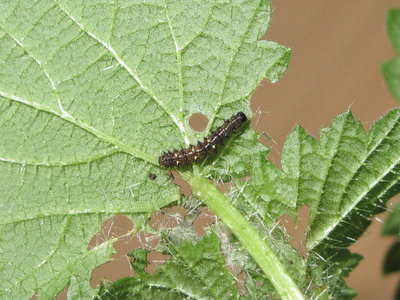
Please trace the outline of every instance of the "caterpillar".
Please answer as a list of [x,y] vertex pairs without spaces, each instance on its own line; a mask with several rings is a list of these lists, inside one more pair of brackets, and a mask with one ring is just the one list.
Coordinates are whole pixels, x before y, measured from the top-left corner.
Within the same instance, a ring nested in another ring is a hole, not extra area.
[[160,165],[169,168],[184,166],[194,162],[195,163],[207,158],[208,154],[215,152],[220,145],[224,145],[224,142],[232,136],[247,120],[246,115],[242,112],[238,112],[229,119],[225,121],[223,125],[219,127],[201,142],[200,141],[195,145],[191,145],[188,147],[183,149],[170,151],[164,153],[159,157],[158,161]]

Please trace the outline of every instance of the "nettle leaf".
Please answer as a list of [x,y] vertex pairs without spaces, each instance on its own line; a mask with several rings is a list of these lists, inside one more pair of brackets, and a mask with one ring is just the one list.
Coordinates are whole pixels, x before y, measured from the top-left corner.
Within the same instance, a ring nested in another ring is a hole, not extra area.
[[[251,180],[243,183],[239,186],[239,192],[243,195],[240,201],[246,203],[245,199],[249,199],[246,211],[250,216],[256,214],[267,228],[274,228],[277,218],[287,213],[296,219],[297,209],[306,204],[310,209],[309,225],[307,234],[306,245],[310,253],[307,263],[308,273],[312,274],[313,282],[308,288],[308,293],[315,298],[315,291],[326,290],[328,294],[336,295],[341,299],[354,297],[354,292],[345,285],[341,278],[348,275],[349,271],[355,267],[361,257],[346,250],[364,231],[371,222],[370,218],[373,214],[383,211],[387,200],[398,193],[400,188],[400,109],[397,108],[389,112],[374,124],[366,135],[360,122],[355,121],[350,111],[341,114],[333,121],[332,126],[321,130],[319,141],[314,140],[298,125],[288,137],[282,152],[282,170],[260,156],[254,165]],[[295,271],[302,272],[298,263]]]
[[[339,245],[350,237],[357,238],[363,231],[364,227],[357,229],[357,225],[363,225],[373,213],[384,210],[384,202],[399,191],[400,134],[400,109],[396,108],[388,113],[373,125],[368,135],[364,133],[361,123],[354,120],[350,111],[341,114],[334,120],[331,128],[322,128],[319,141],[314,140],[311,136],[307,135],[304,129],[298,125],[288,137],[282,152],[282,171],[266,160],[260,159],[254,170],[252,182],[248,192],[255,193],[264,200],[265,213],[272,219],[280,216],[284,213],[290,213],[295,217],[296,210],[303,205],[309,206],[310,210],[309,228],[307,240],[307,247],[311,250],[318,246],[323,240],[335,238],[340,238]],[[352,222],[355,226],[347,224]]]
[[336,249],[336,253],[327,259],[323,258],[316,252],[311,253],[307,260],[309,277],[313,280],[310,284],[308,292],[309,297],[314,299],[319,295],[314,292],[320,290],[321,294],[331,297],[327,299],[353,299],[357,294],[343,279],[343,277],[348,277],[350,273],[358,264],[363,257],[360,255],[352,253],[346,249]]
[[[272,284],[243,246],[221,221],[213,225],[210,230],[200,242],[193,228],[193,222],[202,204],[198,200],[185,207],[189,212],[181,225],[164,231],[163,238],[155,250],[171,256],[170,260],[161,267],[156,274],[149,274],[144,271],[147,264],[147,255],[149,251],[140,249],[133,251],[134,262],[132,265],[139,278],[125,278],[112,283],[103,283],[99,293],[99,299],[139,299],[159,297],[177,299],[237,299],[240,294],[240,299],[255,299],[271,297],[279,297]],[[251,222],[263,236],[271,242],[273,248],[284,263],[292,266],[289,274],[295,278],[297,282],[304,286],[306,282],[306,266],[305,262],[291,245],[287,234],[278,227],[272,230],[261,222],[257,222],[258,216],[247,201],[244,205],[239,205],[242,199],[238,200],[238,207],[245,216],[251,218]],[[240,279],[235,276],[239,273],[245,278]],[[213,283],[209,284],[211,278]]]
[[[396,57],[384,63],[382,66],[383,75],[390,91],[397,100],[400,101],[400,57]],[[389,9],[387,16],[387,29],[389,37],[394,49],[399,56],[400,54],[400,9]]]
[[[393,109],[374,124],[367,135],[359,122],[355,121],[349,111],[337,117],[330,128],[321,129],[320,141],[313,140],[299,125],[289,136],[282,152],[282,171],[260,155],[253,165],[252,178],[248,180],[236,180],[234,185],[228,196],[233,205],[268,243],[276,254],[278,259],[285,264],[289,275],[309,298],[352,299],[356,294],[343,280],[354,268],[363,257],[350,252],[347,247],[358,238],[370,222],[372,214],[382,211],[387,200],[399,191],[400,135],[400,109]],[[235,237],[230,236],[232,249],[225,253],[225,259],[230,262],[235,261],[235,265],[247,274],[244,297],[256,298],[279,297],[273,289],[271,283],[254,262],[242,252],[240,243],[235,242]],[[185,280],[173,282],[168,278],[167,272],[156,275],[149,275],[142,272],[138,278],[145,278],[145,284],[135,279],[126,279],[115,284],[106,286],[103,291],[107,297],[118,295],[144,297],[144,293],[149,296],[161,286],[175,291],[184,289],[178,284]],[[289,237],[277,225],[277,218],[286,212],[296,217],[297,209],[306,204],[310,208],[310,225],[307,241],[314,243],[314,247],[308,245],[310,253],[305,260],[291,246]],[[172,257],[169,264],[184,265],[178,256],[172,251]],[[186,256],[197,251],[191,248],[185,248]],[[207,254],[199,253],[197,259],[204,259]],[[204,262],[203,268],[210,268],[210,263]],[[189,295],[180,293],[178,299]],[[225,276],[217,275],[216,281]]]
[[318,208],[318,214],[312,222],[307,243],[310,250],[322,244],[322,240],[334,248],[338,246],[345,247],[353,243],[363,232],[370,223],[370,217],[374,214],[384,211],[387,200],[400,192],[400,108],[396,108],[386,114],[373,125],[366,136],[363,131],[359,133],[351,127],[352,122],[356,128],[362,125],[354,122],[350,114],[346,113],[341,117],[346,117],[347,121],[343,123],[342,131],[335,132],[341,135],[341,140],[334,156],[333,164],[328,173],[325,185],[331,185],[325,187],[320,202],[325,204]]
[[[258,159],[254,161],[252,172],[252,176],[250,180],[236,180],[235,185],[231,190],[230,196],[233,202],[232,203],[250,222],[264,238],[268,240],[271,247],[283,263],[291,266],[288,271],[294,280],[301,286],[305,285],[306,275],[306,264],[299,254],[290,243],[290,237],[281,227],[277,225],[277,219],[286,213],[295,212],[295,207],[291,206],[289,202],[284,201],[285,198],[283,193],[288,190],[284,188],[278,192],[270,189],[276,186],[280,186],[281,182],[277,176],[270,170],[277,170],[270,161],[265,160],[264,155],[260,154]],[[262,282],[267,286],[271,285],[260,272],[252,272],[256,270],[244,266],[243,269]],[[270,198],[271,194],[278,197],[283,202],[274,201]],[[272,167],[267,173],[267,166]],[[264,297],[269,296],[267,293]]]
[[179,246],[169,243],[168,248],[173,259],[169,260],[158,269],[156,274],[148,274],[144,270],[147,264],[147,255],[148,251],[143,249],[137,249],[132,254],[134,260],[132,266],[137,274],[138,278],[126,278],[111,284],[103,284],[100,290],[98,299],[200,299],[238,299],[239,295],[237,290],[235,278],[230,274],[225,265],[225,261],[223,256],[220,252],[220,241],[215,233],[209,232],[202,240],[193,245],[190,241],[185,241]]
[[[171,184],[171,178],[157,165],[157,157],[164,151],[194,143],[239,110],[247,112],[247,100],[261,80],[267,76],[274,83],[287,68],[290,50],[273,42],[257,40],[266,32],[272,7],[266,0],[219,0],[168,1],[164,0],[111,2],[105,1],[7,1],[0,2],[0,133],[3,138],[0,144],[0,277],[0,298],[27,299],[36,292],[40,299],[51,299],[66,286],[70,285],[68,297],[86,299],[95,293],[88,281],[92,268],[111,259],[111,240],[88,250],[88,243],[104,221],[117,214],[130,215],[139,227],[153,211],[180,199],[178,188]],[[249,174],[247,163],[251,161],[250,151],[239,167],[234,155],[244,147],[241,143],[232,143],[224,162],[214,161],[213,174],[217,177],[226,177],[229,169],[235,177]],[[187,122],[194,112],[201,112],[210,119],[206,132],[196,133]],[[248,148],[255,144],[256,134],[244,133],[245,140],[249,140]],[[150,172],[158,177],[150,181]]]

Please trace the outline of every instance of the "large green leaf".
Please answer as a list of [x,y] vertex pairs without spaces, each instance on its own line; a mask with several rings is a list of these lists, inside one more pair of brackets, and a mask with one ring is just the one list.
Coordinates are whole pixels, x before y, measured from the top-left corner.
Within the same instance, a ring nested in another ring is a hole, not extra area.
[[[248,111],[247,100],[264,76],[275,82],[287,68],[290,50],[275,43],[258,40],[267,28],[272,8],[266,0],[212,0],[88,1],[70,0],[17,1],[0,1],[0,133],[3,138],[0,144],[0,279],[0,299],[27,299],[37,292],[39,299],[50,299],[69,284],[69,297],[88,298],[94,293],[87,280],[93,267],[110,259],[112,250],[110,241],[92,249],[87,248],[88,243],[104,221],[116,214],[127,214],[140,223],[152,212],[179,199],[179,189],[171,184],[171,178],[157,165],[157,158],[163,151],[193,143],[239,110]],[[194,112],[204,113],[210,121],[205,133],[195,133],[187,123]],[[235,159],[227,159],[224,165],[216,161],[213,172],[219,176],[227,176],[226,170],[230,168],[236,177],[246,175],[244,167],[234,167]],[[231,153],[235,153],[242,145],[233,143]],[[256,136],[246,133],[253,145]],[[149,173],[157,174],[156,180],[149,180]],[[249,154],[244,162],[252,160]]]
[[[239,185],[238,206],[246,205],[242,212],[252,218],[260,219],[266,229],[275,230],[276,219],[286,213],[296,218],[298,208],[307,205],[310,209],[310,214],[306,245],[310,253],[307,263],[308,273],[313,281],[308,285],[307,293],[314,298],[319,290],[342,299],[352,298],[355,294],[342,280],[358,263],[361,257],[346,250],[365,230],[370,223],[372,214],[384,211],[386,201],[400,191],[400,108],[390,111],[373,125],[368,134],[364,132],[361,123],[354,120],[350,111],[341,114],[333,121],[332,126],[321,130],[319,141],[314,140],[298,125],[288,137],[282,152],[282,170],[278,168],[261,156],[254,164],[251,180],[243,182]],[[287,264],[290,273],[306,273],[297,262],[296,257],[292,255],[294,270]],[[290,251],[286,250],[280,258],[284,261]],[[272,245],[278,240],[274,238],[268,242]],[[278,254],[281,247],[276,248]]]
[[307,239],[307,246],[311,250],[318,246],[321,242],[329,238],[345,244],[349,237],[356,238],[363,232],[364,226],[357,228],[359,221],[363,224],[370,222],[368,218],[375,212],[382,211],[384,202],[399,191],[400,146],[400,109],[398,108],[389,112],[373,125],[368,135],[364,133],[361,123],[354,120],[350,111],[341,114],[334,120],[331,128],[323,128],[318,142],[310,136],[299,126],[295,128],[286,141],[282,154],[282,171],[261,157],[254,167],[252,183],[249,187],[249,191],[264,200],[265,213],[272,219],[280,216],[284,213],[290,213],[295,217],[296,210],[303,205],[309,206],[310,210],[309,228]]

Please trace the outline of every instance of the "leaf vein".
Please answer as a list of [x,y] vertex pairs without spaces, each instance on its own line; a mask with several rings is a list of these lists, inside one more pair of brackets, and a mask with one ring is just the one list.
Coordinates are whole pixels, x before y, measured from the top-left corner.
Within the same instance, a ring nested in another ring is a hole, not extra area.
[[247,34],[250,28],[250,27],[254,22],[256,18],[255,18],[260,8],[263,1],[263,0],[259,1],[258,0],[258,5],[254,10],[253,16],[251,18],[244,33],[242,34],[240,43],[233,54],[231,58],[230,62],[224,75],[223,87],[219,95],[218,96],[218,107],[213,115],[209,117],[208,130],[209,130],[213,124],[216,116],[220,110],[224,102],[222,99],[226,90],[227,84],[227,79],[233,65],[233,63],[239,52],[239,51],[244,43],[246,34]]
[[[365,191],[358,196],[346,210],[342,213],[340,218],[339,218],[325,230],[323,235],[318,238],[313,244],[310,248],[311,249],[318,245],[320,241],[326,238],[333,229],[349,214],[364,197],[367,193],[379,183],[386,175],[390,173],[396,168],[400,161],[400,157],[391,164],[386,170],[386,171],[377,176],[376,180],[371,183]],[[359,173],[359,171],[365,164],[374,152],[383,144],[385,139],[391,131],[395,129],[398,124],[400,117],[399,115],[396,122],[394,122],[382,136],[383,136],[380,140],[376,142],[376,145],[366,154],[364,159],[360,162],[358,167],[353,174],[353,175],[348,182],[347,186],[353,181],[355,180],[355,176]],[[348,192],[344,192],[341,196],[340,201],[342,203],[345,196]]]
[[71,220],[71,216],[68,216],[66,219],[63,231],[60,235],[54,247],[49,253],[42,261],[42,262],[30,270],[30,272],[24,274],[24,276],[20,278],[15,281],[13,281],[14,288],[19,288],[26,279],[33,276],[39,269],[53,257],[56,252],[61,246],[62,241],[66,234],[66,232],[70,224]]
[[123,143],[116,138],[112,137],[90,125],[80,120],[69,114],[61,113],[47,106],[37,102],[21,98],[3,91],[0,91],[0,95],[9,100],[21,103],[34,108],[41,111],[55,115],[64,120],[70,122],[75,125],[79,127],[92,134],[100,139],[117,147],[121,151],[128,153],[143,160],[151,163],[155,165],[159,165],[158,164],[154,156],[144,152],[135,147],[129,146]]
[[104,41],[94,34],[86,29],[85,29],[84,25],[71,15],[55,0],[53,0],[57,5],[62,12],[75,24],[85,33],[96,41],[100,44],[111,53],[111,54],[136,82],[144,92],[150,96],[168,115],[171,119],[176,125],[186,143],[189,144],[189,140],[187,136],[186,131],[183,124],[168,108],[165,103],[154,94],[149,87],[146,86],[134,71],[125,62],[118,54],[112,46]]

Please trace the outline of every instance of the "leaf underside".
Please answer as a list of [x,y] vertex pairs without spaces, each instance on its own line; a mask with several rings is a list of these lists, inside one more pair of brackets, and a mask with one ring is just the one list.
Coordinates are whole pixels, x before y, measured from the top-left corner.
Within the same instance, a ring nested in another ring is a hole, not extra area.
[[[39,299],[51,299],[69,284],[68,298],[88,299],[97,292],[89,286],[92,268],[111,259],[112,246],[110,241],[88,250],[88,243],[104,221],[118,214],[128,215],[139,225],[153,212],[180,199],[179,188],[171,184],[171,177],[157,165],[157,158],[162,152],[194,143],[237,111],[249,112],[247,101],[259,82],[266,77],[275,83],[287,68],[290,50],[273,42],[259,40],[267,28],[271,11],[270,2],[245,0],[223,1],[200,0],[98,1],[69,0],[19,1],[6,0],[0,2],[0,134],[3,138],[0,144],[0,278],[0,299],[27,299],[36,293]],[[240,143],[231,142],[223,163],[217,159],[209,167],[216,177],[245,176],[249,173],[247,165],[251,162],[251,149],[240,166],[233,155],[243,149],[246,140],[248,149],[257,144],[257,135],[246,130]],[[209,123],[205,132],[197,133],[187,124],[191,115],[200,112],[207,116]],[[149,174],[156,174],[156,180],[149,179]]]

